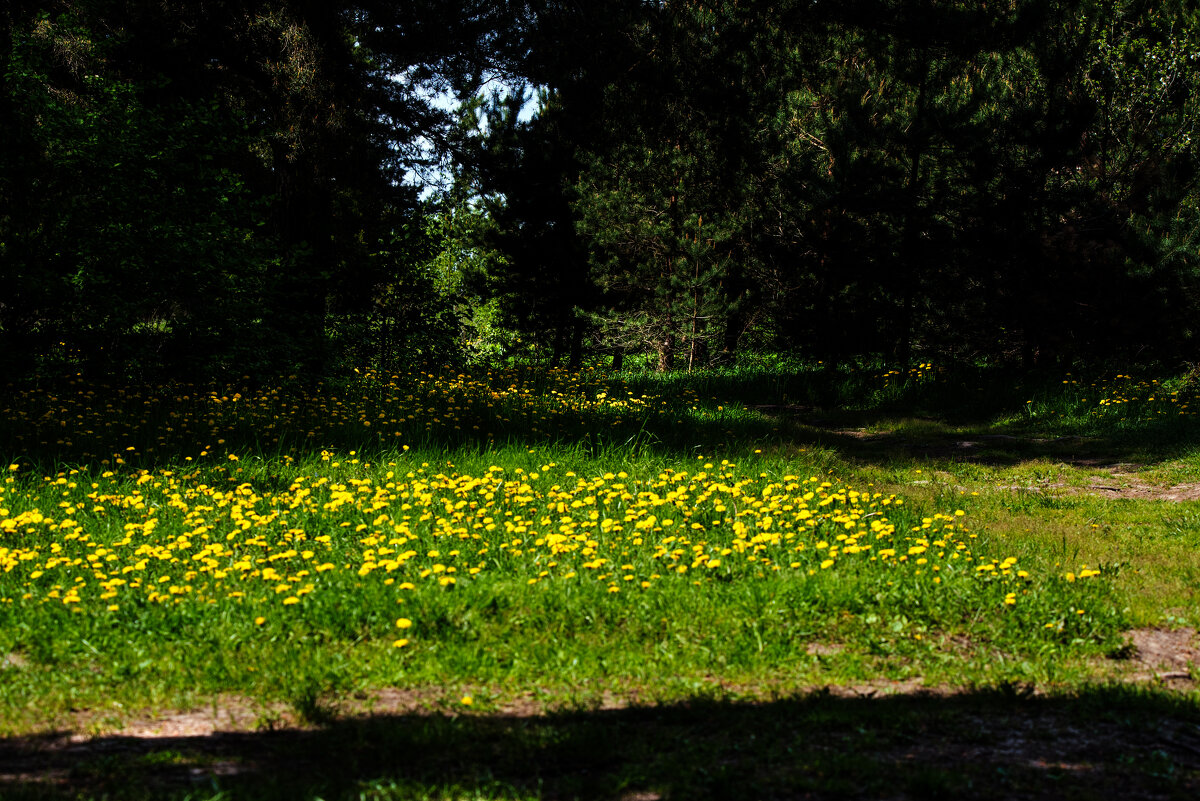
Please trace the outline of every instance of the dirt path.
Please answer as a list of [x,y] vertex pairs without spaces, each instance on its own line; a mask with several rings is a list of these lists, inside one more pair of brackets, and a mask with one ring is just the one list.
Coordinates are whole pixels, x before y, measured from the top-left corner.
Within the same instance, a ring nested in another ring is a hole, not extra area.
[[976,464],[1002,469],[1033,461],[1049,461],[1067,467],[1098,473],[1084,486],[1050,482],[1033,486],[999,486],[1003,489],[1021,489],[1038,492],[1054,490],[1069,494],[1089,494],[1107,498],[1175,502],[1200,500],[1200,482],[1155,483],[1145,480],[1146,464],[1122,460],[1130,454],[1117,451],[1101,440],[1073,436],[1043,437],[990,433],[966,433],[947,430],[936,420],[911,421],[894,429],[875,429],[860,427],[840,427],[817,420],[800,426],[814,432],[811,440],[837,450],[848,459],[861,462],[896,460],[928,461],[936,468],[938,462]]
[[1137,473],[1122,469],[1113,469],[1106,478],[1099,479],[1083,488],[1068,488],[1068,491],[1084,492],[1103,497],[1117,499],[1149,500],[1169,502],[1191,501],[1200,500],[1200,483],[1179,483],[1166,486],[1147,483]]
[[133,721],[118,730],[100,731],[85,712],[71,729],[0,741],[0,797],[72,798],[108,794],[114,798],[183,795],[218,786],[232,798],[259,798],[283,786],[286,797],[333,796],[376,781],[432,788],[450,785],[485,798],[492,783],[548,798],[640,799],[724,797],[716,765],[752,772],[748,791],[783,798],[921,798],[939,794],[992,798],[1100,797],[1113,785],[1127,798],[1194,798],[1200,791],[1200,711],[1195,696],[1200,640],[1193,629],[1133,631],[1112,673],[1126,684],[1084,689],[1066,698],[1023,687],[974,691],[926,687],[916,680],[813,689],[800,695],[752,700],[701,700],[656,704],[614,690],[581,709],[548,709],[529,695],[481,712],[450,700],[444,689],[382,691],[349,699],[322,725],[305,724],[283,706],[265,706],[227,695],[203,709],[166,713]]

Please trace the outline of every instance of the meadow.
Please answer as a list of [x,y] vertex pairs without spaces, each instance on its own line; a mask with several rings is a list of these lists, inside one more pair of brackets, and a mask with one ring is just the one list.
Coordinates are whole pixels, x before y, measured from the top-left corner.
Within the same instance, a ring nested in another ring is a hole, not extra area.
[[[295,773],[260,736],[287,736],[286,752],[336,754],[278,797],[670,797],[716,796],[759,775],[763,794],[880,793],[914,726],[974,733],[979,718],[1040,716],[1048,730],[1101,711],[1114,733],[1098,742],[1099,784],[1115,775],[1186,797],[1200,777],[1186,747],[1127,761],[1104,749],[1143,726],[1149,708],[1177,744],[1195,736],[1197,667],[1185,642],[1171,664],[1141,659],[1129,633],[1184,631],[1198,622],[1200,386],[1191,378],[1025,376],[923,365],[909,370],[765,364],[757,368],[672,375],[524,369],[355,376],[330,383],[112,386],[75,378],[7,387],[0,432],[0,795],[7,797],[263,797],[263,775]],[[1018,791],[1037,778],[1011,766],[998,785],[960,753],[933,749],[906,777],[908,791]],[[190,734],[130,750],[124,732],[198,712],[249,739],[228,753]],[[867,768],[779,743],[805,741],[795,721],[838,731],[850,750],[878,752]],[[671,767],[626,752],[656,726],[695,745]],[[548,776],[533,757],[566,747],[568,763],[591,766]],[[731,757],[760,730],[778,733],[759,761]],[[65,732],[99,744],[64,762]],[[503,743],[478,760],[469,743],[482,736]],[[383,766],[394,752],[417,754],[402,770]],[[701,778],[680,765],[735,766]]]

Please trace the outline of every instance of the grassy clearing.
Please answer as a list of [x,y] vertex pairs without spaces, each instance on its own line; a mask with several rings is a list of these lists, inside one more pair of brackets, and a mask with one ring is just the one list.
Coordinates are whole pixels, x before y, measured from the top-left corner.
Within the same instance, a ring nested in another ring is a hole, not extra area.
[[[789,374],[610,377],[601,373],[526,372],[364,377],[335,386],[110,388],[71,383],[12,389],[0,436],[10,464],[0,489],[0,734],[24,739],[60,727],[108,731],[157,710],[189,709],[234,696],[256,708],[262,727],[284,718],[326,725],[388,687],[422,693],[432,708],[489,716],[531,696],[539,709],[588,709],[615,694],[663,707],[720,697],[713,713],[746,728],[761,710],[811,688],[893,682],[970,690],[1036,687],[1078,694],[1119,670],[1123,631],[1134,625],[1196,625],[1200,509],[1194,500],[1161,501],[1200,472],[1193,392],[1187,383],[1046,381],[1018,406],[971,420],[958,407],[963,378],[925,366],[906,374],[860,371]],[[538,797],[525,781],[486,784],[475,772],[465,785],[375,786],[372,797]],[[831,776],[844,778],[829,754],[815,756]],[[608,723],[586,718],[580,726],[614,736]],[[479,721],[443,724],[465,737]],[[590,796],[568,783],[548,795]],[[1093,490],[1099,481],[1115,485],[1116,498]],[[36,798],[46,787],[9,783]],[[919,782],[956,782],[933,770]],[[555,736],[582,737],[573,721]],[[702,735],[699,748],[725,748]]]

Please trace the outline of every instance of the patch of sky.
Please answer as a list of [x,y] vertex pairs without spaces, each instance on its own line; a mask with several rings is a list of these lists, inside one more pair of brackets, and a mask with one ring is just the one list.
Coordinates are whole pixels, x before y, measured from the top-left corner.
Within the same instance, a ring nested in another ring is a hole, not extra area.
[[[421,200],[429,200],[449,190],[452,179],[450,157],[433,137],[424,134],[414,140],[411,164],[401,183],[418,188]],[[527,122],[537,116],[544,93],[544,88],[518,84],[496,75],[484,80],[474,98],[483,98],[490,102],[502,102],[517,94],[523,99],[518,118],[518,122]],[[416,94],[424,99],[432,108],[446,113],[447,119],[454,120],[470,100],[443,86],[419,85],[414,87]],[[476,126],[481,137],[488,133],[488,121],[486,115],[480,113],[476,118]],[[400,75],[396,80],[405,80]]]

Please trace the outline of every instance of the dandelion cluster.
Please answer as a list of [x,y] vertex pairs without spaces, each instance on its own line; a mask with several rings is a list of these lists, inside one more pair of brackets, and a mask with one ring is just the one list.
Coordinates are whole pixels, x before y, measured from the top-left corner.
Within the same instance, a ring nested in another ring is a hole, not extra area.
[[934,379],[944,372],[943,368],[937,367],[932,363],[922,363],[904,370],[894,369],[883,372],[878,378],[884,388],[914,382],[920,383]]
[[1118,374],[1111,380],[1089,385],[1093,403],[1088,413],[1093,417],[1106,420],[1149,420],[1166,416],[1174,417],[1195,415],[1196,394],[1194,389],[1183,388],[1171,389],[1163,385],[1157,380],[1138,380],[1129,375]]
[[894,496],[837,485],[814,476],[740,477],[729,462],[692,472],[669,469],[638,481],[623,472],[582,477],[552,462],[531,473],[494,466],[478,476],[392,462],[378,479],[353,475],[354,458],[342,462],[327,451],[328,474],[298,477],[280,490],[261,489],[249,482],[220,488],[200,480],[197,473],[139,470],[132,480],[107,471],[91,482],[76,469],[32,485],[7,483],[0,510],[0,557],[5,601],[102,605],[114,612],[124,604],[199,602],[247,598],[290,606],[346,576],[407,590],[423,582],[445,587],[498,574],[533,584],[554,581],[599,581],[611,592],[648,589],[668,576],[710,581],[794,571],[807,576],[830,570],[901,570],[938,584],[949,567],[976,563],[975,572],[1009,575],[1016,560],[978,562],[961,522],[962,514],[935,514],[900,530],[888,514],[904,504]]
[[[95,460],[45,475],[15,461],[0,484],[0,618],[33,609],[125,620],[147,609],[201,609],[216,606],[254,626],[355,597],[392,605],[389,642],[406,654],[421,637],[421,598],[474,586],[518,587],[529,593],[553,587],[586,587],[617,602],[693,587],[781,580],[815,588],[846,582],[900,590],[897,598],[955,597],[1010,613],[1039,614],[1036,626],[1068,617],[1033,603],[1040,580],[1010,555],[1001,559],[979,552],[962,510],[917,515],[897,496],[811,474],[749,471],[724,458],[671,467],[586,469],[560,456],[526,463],[459,469],[450,461],[428,462],[435,443],[465,429],[489,438],[510,424],[538,437],[580,426],[704,413],[695,396],[654,397],[590,374],[553,373],[540,384],[514,371],[481,376],[417,374],[295,393],[184,390],[98,393],[78,385],[67,395],[29,390],[9,412],[26,423],[27,440],[82,449]],[[365,437],[369,450],[317,447],[315,443],[344,440],[347,429]],[[273,451],[244,448],[249,434],[278,444]],[[1096,573],[1085,568],[1057,583],[1071,585]]]

